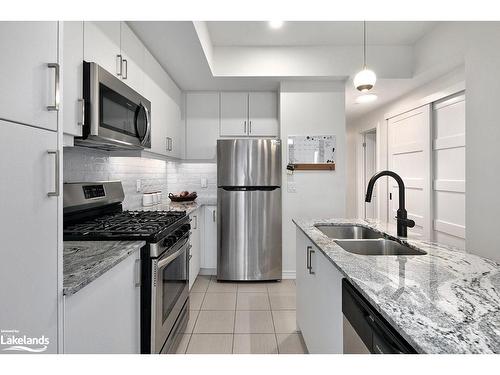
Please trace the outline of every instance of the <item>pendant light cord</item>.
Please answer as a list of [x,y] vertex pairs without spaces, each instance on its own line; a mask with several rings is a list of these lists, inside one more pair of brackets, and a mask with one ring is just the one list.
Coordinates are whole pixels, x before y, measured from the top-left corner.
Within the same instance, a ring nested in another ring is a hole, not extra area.
[[367,68],[366,67],[366,21],[363,21],[363,69]]

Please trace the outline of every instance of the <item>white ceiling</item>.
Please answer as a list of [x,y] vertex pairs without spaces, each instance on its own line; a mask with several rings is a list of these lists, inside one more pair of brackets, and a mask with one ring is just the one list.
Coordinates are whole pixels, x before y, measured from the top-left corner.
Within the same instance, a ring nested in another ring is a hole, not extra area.
[[[363,39],[363,21],[295,21],[285,22],[281,29],[271,29],[266,21],[209,21],[207,24],[211,39],[214,46],[290,46],[331,45],[340,46],[361,44]],[[367,43],[374,45],[404,45],[413,44],[434,26],[436,22],[412,21],[405,22],[395,21],[372,21],[367,23]]]

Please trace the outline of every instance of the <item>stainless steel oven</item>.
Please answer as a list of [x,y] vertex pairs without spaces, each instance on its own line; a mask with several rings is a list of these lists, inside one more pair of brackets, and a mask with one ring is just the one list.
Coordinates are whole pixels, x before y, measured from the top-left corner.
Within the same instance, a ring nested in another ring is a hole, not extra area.
[[124,82],[95,63],[89,62],[83,62],[83,124],[82,137],[75,139],[75,144],[83,146],[108,150],[125,149],[142,149],[151,147],[151,103],[145,98],[125,84]]
[[168,353],[173,347],[183,328],[187,323],[189,315],[189,303],[188,299],[189,291],[189,251],[191,247],[189,239],[189,231],[177,239],[175,244],[157,258],[152,258],[151,296],[152,300],[151,309],[151,353]]

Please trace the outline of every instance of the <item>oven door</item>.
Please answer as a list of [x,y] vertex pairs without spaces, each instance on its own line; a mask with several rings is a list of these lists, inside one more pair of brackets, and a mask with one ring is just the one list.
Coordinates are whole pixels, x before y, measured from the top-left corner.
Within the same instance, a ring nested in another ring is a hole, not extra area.
[[171,249],[157,259],[153,259],[152,302],[152,321],[151,347],[153,353],[159,353],[173,329],[177,319],[180,315],[184,305],[188,299],[189,287],[189,250],[191,246],[189,240],[189,236],[185,236]]

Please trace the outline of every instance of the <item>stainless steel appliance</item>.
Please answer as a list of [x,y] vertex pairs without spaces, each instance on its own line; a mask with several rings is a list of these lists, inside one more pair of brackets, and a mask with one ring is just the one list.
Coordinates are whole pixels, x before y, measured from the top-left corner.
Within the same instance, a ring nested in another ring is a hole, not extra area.
[[411,346],[369,303],[347,280],[343,278],[342,285],[343,336],[343,348],[344,354],[410,354],[416,352]]
[[218,217],[217,222],[217,280],[278,280],[282,278],[281,172],[281,141],[274,139],[224,139],[217,142]]
[[124,197],[121,181],[110,182],[64,183],[64,240],[146,240],[146,246],[141,249],[141,353],[167,353],[175,351],[189,317],[189,273],[190,227],[189,218],[185,212],[159,211],[123,211],[121,203]]
[[89,62],[83,62],[83,124],[82,137],[75,138],[75,144],[82,146],[107,150],[126,149],[142,149],[151,147],[151,103],[145,98],[128,86],[121,80],[114,76],[95,63]]

